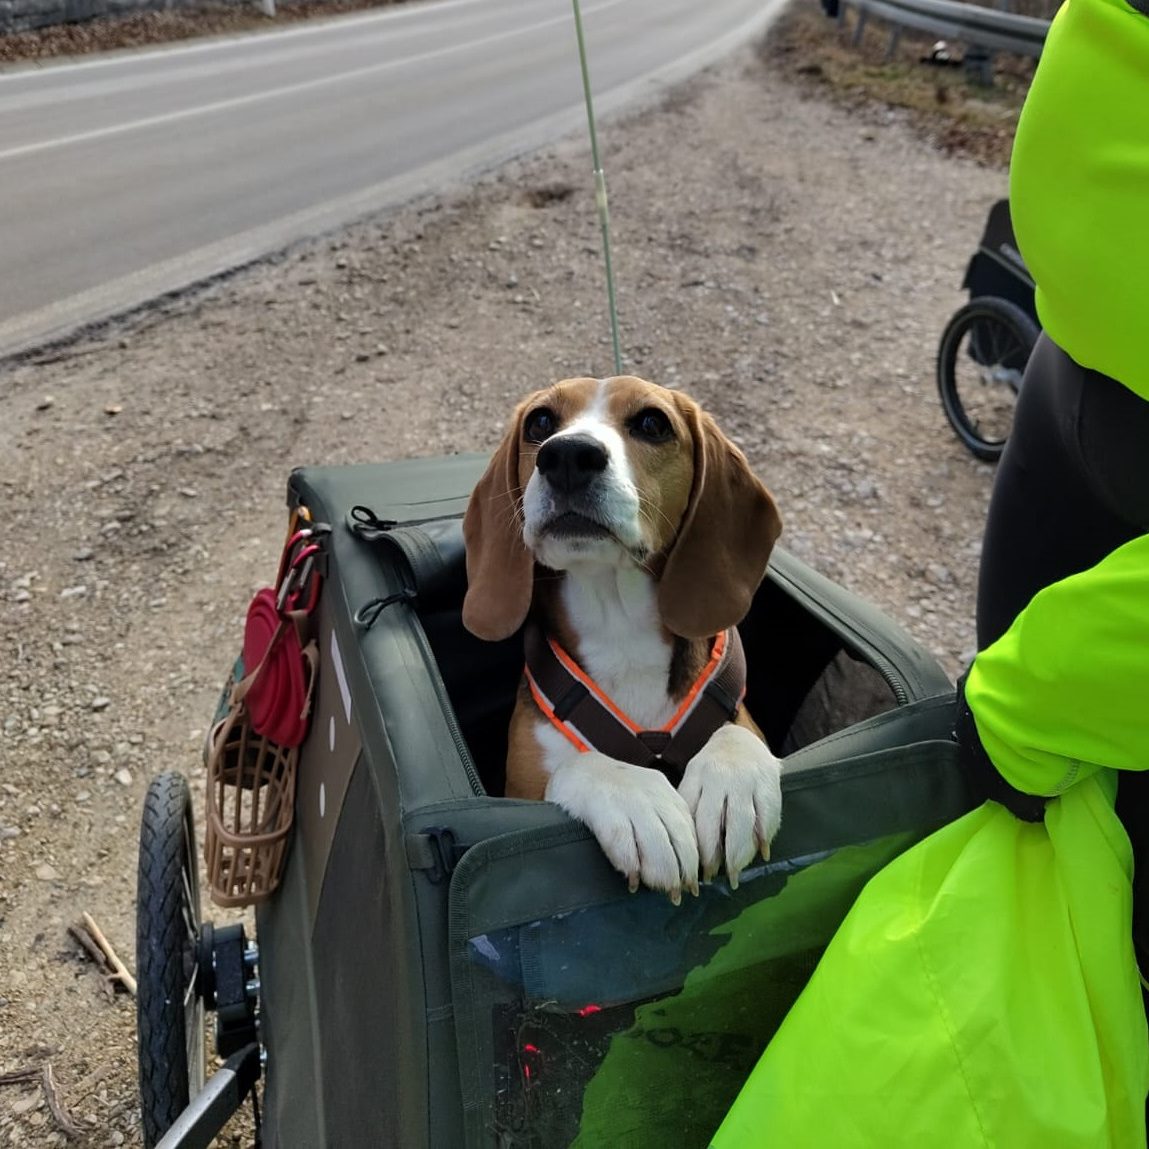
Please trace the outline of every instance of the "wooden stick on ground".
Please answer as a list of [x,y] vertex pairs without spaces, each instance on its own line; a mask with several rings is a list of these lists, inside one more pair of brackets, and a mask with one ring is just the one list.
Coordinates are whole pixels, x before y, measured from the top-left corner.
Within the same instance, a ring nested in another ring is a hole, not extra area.
[[100,1082],[106,1078],[116,1067],[111,1063],[104,1062],[69,1090],[73,1099],[73,1104],[77,1104],[88,1097]]
[[67,928],[69,933],[77,940],[97,967],[101,975],[100,985],[105,994],[110,998],[114,997],[115,993],[114,983],[117,979],[108,964],[107,957],[84,927],[78,924],[70,924]]
[[67,1138],[78,1137],[82,1135],[83,1131],[63,1106],[60,1100],[50,1061],[45,1063],[41,1080],[43,1092],[49,1109],[57,1126]]
[[81,946],[98,966],[107,973],[107,961],[106,956],[85,928],[77,924],[72,924],[67,927],[70,934],[79,942]]
[[90,914],[83,912],[82,916],[85,927],[104,955],[115,975],[134,997],[137,991],[137,984],[134,977],[123,963]]
[[7,1072],[0,1074],[0,1086],[27,1082],[35,1079],[40,1076],[40,1069],[36,1066],[28,1066],[23,1068]]

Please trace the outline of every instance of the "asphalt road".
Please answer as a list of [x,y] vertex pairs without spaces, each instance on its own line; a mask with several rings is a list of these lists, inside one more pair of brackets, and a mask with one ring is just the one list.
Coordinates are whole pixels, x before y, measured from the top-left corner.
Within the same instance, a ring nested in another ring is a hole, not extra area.
[[[248,36],[0,73],[0,355],[27,348],[355,218],[466,176],[586,124],[570,0],[433,0]],[[785,0],[582,0],[596,109],[606,112],[708,63],[763,29]]]

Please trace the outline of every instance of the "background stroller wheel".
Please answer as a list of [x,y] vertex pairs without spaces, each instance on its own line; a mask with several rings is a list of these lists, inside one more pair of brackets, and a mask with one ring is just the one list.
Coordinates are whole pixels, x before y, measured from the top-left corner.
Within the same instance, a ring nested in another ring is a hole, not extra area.
[[205,1070],[204,1004],[198,988],[198,939],[201,917],[192,804],[186,780],[177,772],[166,772],[153,779],[147,791],[141,824],[137,896],[137,1002],[139,1078],[144,1144],[154,1146],[203,1086]]
[[973,299],[954,314],[942,334],[937,361],[937,379],[943,409],[958,436],[974,455],[985,460],[999,459],[1011,427],[1015,400],[1028,359],[1039,335],[1039,327],[1023,309],[1009,301],[992,295]]

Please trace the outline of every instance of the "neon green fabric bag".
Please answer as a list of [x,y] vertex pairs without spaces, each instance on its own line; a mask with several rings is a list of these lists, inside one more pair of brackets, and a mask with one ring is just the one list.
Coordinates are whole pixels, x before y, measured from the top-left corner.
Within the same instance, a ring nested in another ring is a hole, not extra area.
[[713,1149],[886,1147],[912,1145],[1138,1149],[1145,1146],[1145,1100],[1149,1082],[1149,1045],[1131,936],[1131,849],[1113,807],[1118,768],[1149,768],[1149,536],[1121,547],[1096,567],[1038,593],[1007,634],[977,658],[965,691],[986,749],[1009,782],[1029,792],[1061,795],[1047,806],[1044,824],[1026,824],[989,802],[910,849],[871,880],[832,941],[810,982],[771,1042],[713,1140]]

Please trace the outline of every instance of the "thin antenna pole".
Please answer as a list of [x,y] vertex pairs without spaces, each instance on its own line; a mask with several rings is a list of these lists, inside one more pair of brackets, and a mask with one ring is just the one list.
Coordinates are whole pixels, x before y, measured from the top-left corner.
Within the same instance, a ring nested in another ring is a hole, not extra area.
[[622,364],[614,280],[611,255],[609,215],[605,176],[599,157],[595,119],[579,0],[572,0],[589,129],[594,170],[596,203],[602,233],[615,370],[618,375],[622,375]]

